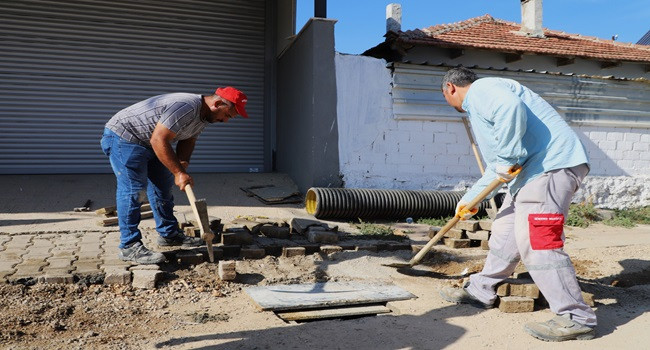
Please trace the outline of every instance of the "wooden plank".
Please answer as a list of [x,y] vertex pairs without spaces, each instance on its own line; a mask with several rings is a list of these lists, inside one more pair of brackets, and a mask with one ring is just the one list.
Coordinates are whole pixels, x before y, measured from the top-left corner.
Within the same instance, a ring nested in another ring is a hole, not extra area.
[[[100,226],[110,226],[117,225],[118,223],[118,218],[116,217],[111,217],[99,221],[96,223]],[[147,211],[145,212],[141,212],[141,219],[144,219],[153,217],[153,212],[151,211]]]
[[[117,215],[117,210],[116,206],[111,206],[113,207],[108,207],[100,208],[94,212],[98,215],[102,215],[102,214],[106,217],[116,217]],[[146,203],[141,206],[140,211],[143,212],[151,211],[151,207],[149,203]]]
[[385,306],[381,305],[368,305],[366,306],[347,307],[302,311],[276,313],[280,318],[286,321],[303,321],[310,320],[334,318],[367,315],[373,315],[392,312],[391,310]]
[[270,310],[276,311],[309,309],[348,305],[371,304],[384,303],[390,301],[412,299],[416,296],[397,286],[388,284],[347,282],[328,282],[326,283],[296,284],[292,285],[260,286],[245,288],[245,292],[252,298],[258,308],[265,311]]

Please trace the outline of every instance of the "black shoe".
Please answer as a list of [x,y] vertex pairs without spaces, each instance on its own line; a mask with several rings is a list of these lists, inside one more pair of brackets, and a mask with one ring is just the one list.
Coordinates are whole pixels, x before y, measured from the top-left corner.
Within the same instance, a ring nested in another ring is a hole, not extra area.
[[202,239],[197,237],[191,237],[187,236],[180,232],[179,231],[176,235],[168,237],[162,237],[160,235],[157,239],[157,245],[164,247],[173,246],[192,247],[196,247],[200,246],[204,243]]
[[124,261],[131,261],[135,262],[139,264],[157,264],[162,263],[167,261],[164,255],[158,252],[155,252],[148,249],[139,241],[137,241],[129,245],[128,247],[121,249],[117,256]]

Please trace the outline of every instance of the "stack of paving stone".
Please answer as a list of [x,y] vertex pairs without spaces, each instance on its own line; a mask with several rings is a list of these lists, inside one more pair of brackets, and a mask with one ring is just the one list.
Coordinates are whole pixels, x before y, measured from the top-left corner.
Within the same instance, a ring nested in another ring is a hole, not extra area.
[[[487,219],[482,220],[460,220],[455,226],[445,233],[444,238],[445,245],[451,248],[459,248],[480,247],[485,250],[489,250],[488,241],[490,234],[493,220]],[[438,227],[432,226],[429,231],[429,237],[431,238],[441,229]]]
[[527,272],[513,274],[512,278],[507,279],[498,285],[496,292],[499,298],[498,303],[499,310],[508,313],[531,312],[534,310],[537,299],[540,306],[545,303],[539,290]]
[[[548,304],[533,281],[528,272],[515,272],[511,277],[497,285],[496,293],[498,297],[498,307],[500,311],[508,313],[529,312],[533,312],[537,306],[538,309],[546,308]],[[594,307],[594,295],[586,292],[582,292],[583,299],[590,306]]]
[[222,280],[226,281],[230,281],[235,279],[237,275],[236,270],[236,261],[232,260],[228,260],[230,261],[219,261],[218,270],[219,278]]

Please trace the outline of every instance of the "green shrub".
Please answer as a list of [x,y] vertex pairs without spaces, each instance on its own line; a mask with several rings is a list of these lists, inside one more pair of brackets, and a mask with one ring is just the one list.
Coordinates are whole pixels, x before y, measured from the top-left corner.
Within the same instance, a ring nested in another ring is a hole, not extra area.
[[610,226],[631,228],[636,226],[636,225],[630,218],[621,216],[617,216],[615,215],[612,219],[608,219],[603,221],[604,224]]
[[589,226],[591,223],[600,219],[596,209],[592,203],[583,202],[576,204],[571,204],[568,217],[565,223],[567,226],[580,227],[584,228]]
[[610,226],[633,227],[637,224],[650,224],[650,206],[648,207],[634,208],[619,210],[614,210],[614,216],[612,219],[603,221],[605,224]]
[[380,235],[384,236],[389,235],[393,235],[394,232],[393,229],[387,226],[379,224],[368,223],[363,221],[359,218],[359,224],[356,225],[362,235]]
[[417,220],[417,224],[421,224],[433,226],[443,226],[453,217],[448,217],[444,218],[421,218]]

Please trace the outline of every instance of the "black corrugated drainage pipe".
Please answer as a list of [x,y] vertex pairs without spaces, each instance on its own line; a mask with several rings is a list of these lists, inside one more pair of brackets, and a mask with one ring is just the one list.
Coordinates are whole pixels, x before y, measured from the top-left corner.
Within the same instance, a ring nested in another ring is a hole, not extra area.
[[[324,188],[313,187],[308,190],[305,204],[307,212],[319,219],[373,219],[380,218],[384,219],[425,218],[435,218],[453,216],[455,212],[455,206],[465,192],[459,191],[400,190],[372,189]],[[480,206],[478,216],[485,216],[485,208],[489,207],[488,201],[483,201]],[[497,205],[501,206],[502,196],[497,196]]]

